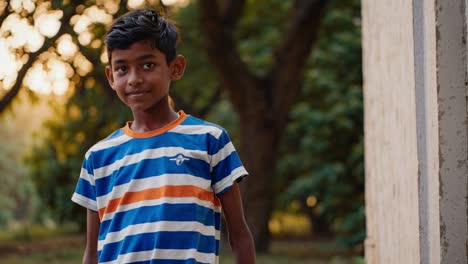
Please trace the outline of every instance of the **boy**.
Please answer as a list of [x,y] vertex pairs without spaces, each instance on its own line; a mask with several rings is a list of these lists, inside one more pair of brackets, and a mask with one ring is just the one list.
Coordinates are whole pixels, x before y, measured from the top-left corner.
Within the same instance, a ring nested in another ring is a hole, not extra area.
[[137,10],[128,13],[116,20],[106,34],[106,43],[110,65],[106,69],[105,73],[112,88],[120,99],[132,110],[134,120],[95,145],[86,153],[77,187],[71,200],[87,208],[87,242],[82,263],[218,263],[221,209],[223,209],[228,228],[230,243],[237,263],[255,263],[255,252],[252,237],[244,218],[238,183],[247,174],[225,130],[217,126],[186,114],[182,111],[176,112],[170,107],[168,96],[170,84],[182,77],[185,67],[185,57],[176,54],[176,45],[178,41],[178,33],[172,24],[152,10]]

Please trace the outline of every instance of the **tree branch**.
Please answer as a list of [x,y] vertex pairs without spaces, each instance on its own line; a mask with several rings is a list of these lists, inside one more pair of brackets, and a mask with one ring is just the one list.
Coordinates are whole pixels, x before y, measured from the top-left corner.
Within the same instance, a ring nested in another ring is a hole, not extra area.
[[266,80],[272,84],[273,88],[272,94],[273,102],[273,112],[277,113],[288,112],[298,94],[300,89],[299,85],[303,74],[305,64],[308,58],[317,37],[327,0],[296,0],[293,8],[287,36],[285,37],[283,42],[274,53],[274,64],[271,70],[267,75]]
[[176,93],[171,93],[171,95],[170,95],[173,99],[175,103],[176,109],[182,109],[188,113],[200,118],[205,118],[213,108],[220,100],[222,95],[222,91],[221,86],[217,85],[214,92],[207,101],[203,108],[197,109],[192,105],[194,104],[189,103],[181,96]]
[[217,84],[215,92],[213,93],[211,97],[208,101],[209,103],[199,110],[198,113],[199,114],[201,118],[205,118],[213,108],[220,100],[221,99],[222,91],[221,87],[218,85]]
[[[77,36],[74,36],[74,42],[78,47],[78,49],[81,53],[93,66],[93,70],[90,72],[88,77],[92,77],[99,83],[103,84],[103,89],[106,95],[106,99],[109,101],[113,100],[115,96],[114,92],[108,83],[106,76],[105,78],[104,70],[100,71],[95,70],[102,64],[100,59],[101,55],[101,48],[91,48],[83,45],[78,41]],[[73,27],[68,24],[64,32],[73,32]],[[80,78],[87,78],[85,76]],[[76,87],[80,87],[78,84]],[[117,12],[121,12],[120,10]]]
[[223,23],[235,23],[237,17],[240,13],[235,14],[238,10],[242,9],[242,2],[228,4],[225,10],[225,17],[227,14],[230,18],[223,19],[217,0],[199,0],[200,17],[200,22],[205,31],[206,37],[205,41],[207,53],[210,60],[220,75],[222,84],[227,90],[233,104],[238,109],[242,109],[244,100],[248,88],[254,86],[255,81],[255,77],[249,72],[247,67],[241,59],[234,42],[232,29]]
[[10,14],[8,11],[9,5],[10,5],[10,1],[6,1],[5,7],[3,11],[0,16],[0,26],[4,21]]
[[129,2],[126,0],[121,0],[119,4],[119,8],[117,12],[114,16],[115,20],[118,16],[119,17],[127,12],[128,12],[127,3]]
[[245,0],[231,0],[227,1],[222,11],[221,18],[222,20],[222,24],[232,32],[232,31],[237,23],[242,14],[245,4]]
[[6,108],[18,94],[23,85],[24,78],[28,70],[31,68],[37,57],[51,47],[57,40],[61,36],[65,33],[66,25],[70,23],[70,19],[73,15],[76,7],[77,1],[71,1],[71,3],[75,3],[75,5],[71,4],[72,5],[66,7],[63,11],[64,13],[60,28],[56,35],[49,39],[45,40],[41,48],[35,52],[30,53],[27,61],[21,68],[18,72],[16,81],[11,89],[1,98],[0,103],[0,113],[2,113]]

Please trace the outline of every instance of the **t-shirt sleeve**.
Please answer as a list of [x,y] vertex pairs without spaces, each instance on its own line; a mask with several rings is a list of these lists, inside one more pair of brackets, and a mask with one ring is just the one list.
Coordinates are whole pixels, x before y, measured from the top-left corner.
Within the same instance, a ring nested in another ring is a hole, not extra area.
[[84,159],[77,185],[74,193],[72,196],[71,200],[76,203],[86,208],[94,211],[98,210],[97,206],[95,184],[92,166],[90,159],[88,156],[88,159]]
[[229,189],[233,184],[235,182],[240,182],[248,173],[244,167],[226,131],[223,129],[221,134],[218,139],[214,140],[210,147],[210,152],[212,153],[211,160],[211,168],[212,186],[216,195],[219,196]]

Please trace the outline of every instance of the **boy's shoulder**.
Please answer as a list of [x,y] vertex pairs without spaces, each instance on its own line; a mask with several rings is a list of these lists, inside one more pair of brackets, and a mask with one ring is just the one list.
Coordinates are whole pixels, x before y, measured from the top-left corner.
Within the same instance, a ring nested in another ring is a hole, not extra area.
[[221,126],[217,124],[198,118],[191,115],[187,115],[187,118],[178,126],[173,129],[169,130],[173,132],[181,131],[185,131],[194,133],[198,134],[202,133],[206,133],[211,135],[218,139],[224,134],[227,134],[227,131]]
[[90,147],[87,151],[84,158],[88,159],[92,152],[96,152],[96,151],[104,149],[117,145],[121,144],[131,139],[132,138],[128,136],[124,133],[123,128],[119,128],[113,132],[103,139],[99,141]]
[[182,125],[196,125],[212,127],[215,129],[226,130],[221,126],[219,125],[205,120],[194,116],[189,114],[188,114],[186,119],[182,122]]

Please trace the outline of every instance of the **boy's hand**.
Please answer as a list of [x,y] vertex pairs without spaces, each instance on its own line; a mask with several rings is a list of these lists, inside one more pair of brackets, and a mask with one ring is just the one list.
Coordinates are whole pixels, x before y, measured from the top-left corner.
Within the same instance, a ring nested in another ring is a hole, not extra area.
[[228,189],[225,193],[220,196],[221,203],[226,221],[229,234],[229,241],[234,255],[238,264],[255,264],[255,248],[251,233],[246,223],[243,212],[241,194],[237,183],[234,183],[232,187]]

